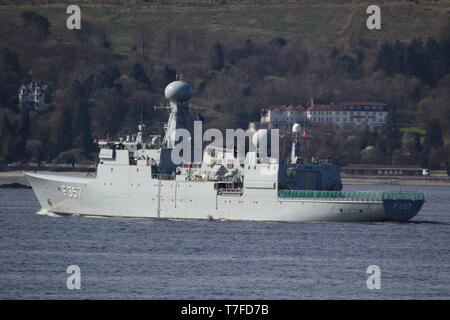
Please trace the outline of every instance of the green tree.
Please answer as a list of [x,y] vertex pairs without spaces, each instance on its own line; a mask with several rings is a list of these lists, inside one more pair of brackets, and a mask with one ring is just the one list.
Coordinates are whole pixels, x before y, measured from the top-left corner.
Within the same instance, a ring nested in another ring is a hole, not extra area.
[[72,115],[68,108],[64,108],[64,109],[60,116],[55,132],[54,131],[55,137],[55,142],[57,147],[58,153],[71,149],[73,146],[73,120]]
[[369,128],[370,127],[365,127],[363,131],[362,132],[360,145],[360,149],[362,150],[369,146],[373,146],[375,143],[376,132],[372,132]]
[[338,63],[338,68],[348,77],[352,79],[358,79],[363,77],[363,71],[360,64],[359,60],[356,60],[352,57],[348,55],[344,55],[344,56],[338,58],[337,65]]
[[211,57],[211,66],[213,70],[220,71],[224,66],[224,55],[223,50],[221,44],[217,42],[213,45]]
[[269,41],[269,45],[272,46],[279,48],[283,47],[287,45],[287,41],[282,37],[275,37]]
[[401,135],[396,123],[395,115],[395,111],[391,110],[388,114],[386,118],[386,122],[385,123],[380,130],[378,142],[377,146],[383,154],[389,157],[393,155],[394,150],[399,148],[401,145],[400,139]]
[[73,147],[81,148],[88,152],[94,151],[94,148],[91,130],[91,119],[89,109],[89,91],[80,81],[75,80],[69,89],[69,96],[73,105],[74,110],[73,119],[73,132],[72,130],[73,138]]
[[50,35],[50,24],[47,18],[35,12],[31,11],[25,11],[21,13],[22,19],[22,20],[25,25],[26,26],[35,30],[45,39],[46,38]]
[[81,102],[77,107],[74,113],[73,126],[74,146],[78,148],[83,148],[86,152],[91,152],[95,150],[95,145],[94,147],[93,140],[91,130],[91,120],[89,112],[88,103],[86,102]]
[[89,91],[79,80],[75,80],[70,87],[68,93],[70,98],[72,102],[77,103],[86,102],[89,96]]
[[431,147],[429,145],[425,145],[425,143],[420,154],[419,159],[420,166],[423,168],[428,168],[430,151],[431,151]]
[[429,146],[433,148],[441,147],[443,144],[442,130],[440,122],[438,119],[433,119],[429,124],[426,131],[426,135],[425,137],[424,144]]
[[121,75],[121,73],[119,67],[115,65],[114,65],[106,67],[103,71],[94,74],[93,79],[95,89],[110,88],[112,88],[116,86],[116,81]]
[[32,160],[33,161],[37,162],[39,161],[41,157],[42,147],[42,142],[36,139],[30,139],[32,140],[28,140],[26,144],[26,150],[27,154]]
[[17,146],[17,157],[21,159],[26,157],[26,143],[28,139],[29,135],[29,129],[30,123],[29,112],[28,108],[24,107],[22,108],[21,108],[17,125],[17,142],[16,140]]
[[18,55],[14,52],[12,52],[9,48],[5,48],[3,52],[3,57],[2,61],[4,66],[5,72],[12,72],[18,74],[22,73],[21,72],[21,67],[18,59]]
[[0,158],[6,160],[10,161],[15,159],[15,146],[14,129],[5,113],[2,117],[0,132]]
[[177,74],[176,70],[172,68],[168,65],[166,64],[163,72],[166,83],[168,83],[172,82],[176,80],[176,76]]
[[141,64],[137,63],[135,63],[131,71],[130,75],[138,81],[143,84],[149,89],[150,89],[150,81],[144,69]]

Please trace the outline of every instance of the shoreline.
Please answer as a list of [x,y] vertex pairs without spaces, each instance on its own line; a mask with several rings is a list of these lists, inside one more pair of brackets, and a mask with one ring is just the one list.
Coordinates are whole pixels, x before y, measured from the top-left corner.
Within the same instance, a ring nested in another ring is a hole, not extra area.
[[342,177],[342,183],[345,185],[388,185],[411,186],[446,186],[450,187],[450,178],[446,177],[392,177],[386,176],[382,177],[376,176],[370,176],[364,177]]
[[[345,185],[390,185],[413,186],[450,186],[450,177],[401,177],[379,176],[358,176],[354,177],[342,176],[342,183]],[[0,172],[0,184],[2,179],[26,179],[22,171],[7,171],[3,172]],[[64,171],[60,172],[54,171],[37,171],[40,173],[74,175],[81,175],[85,176],[88,172],[78,171]],[[25,170],[28,172],[33,172],[33,170]]]

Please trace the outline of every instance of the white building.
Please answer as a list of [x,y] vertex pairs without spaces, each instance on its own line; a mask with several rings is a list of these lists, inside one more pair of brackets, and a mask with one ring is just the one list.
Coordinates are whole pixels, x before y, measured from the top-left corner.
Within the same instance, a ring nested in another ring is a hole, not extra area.
[[301,106],[271,106],[262,110],[261,119],[257,127],[272,128],[277,128],[281,131],[290,131],[294,123],[325,124],[331,123],[338,125],[354,127],[363,127],[368,126],[371,130],[375,130],[383,125],[385,122],[388,111],[386,104],[378,102],[343,102],[339,104],[316,104],[312,100],[310,108],[305,108]]
[[46,106],[46,94],[48,87],[47,85],[41,85],[32,82],[28,85],[22,85],[19,90],[19,104],[20,108],[24,107],[33,108],[38,110]]
[[290,105],[288,106],[270,106],[262,110],[260,123],[258,127],[273,129],[277,128],[281,131],[290,131],[293,124],[307,121],[307,117],[306,108],[300,106],[296,106]]
[[382,126],[385,122],[388,111],[387,105],[379,102],[344,102],[339,105],[332,104],[326,105],[320,105],[314,104],[307,109],[307,115],[311,123],[331,123],[339,125],[355,126],[360,127],[368,126],[372,130],[376,129]]

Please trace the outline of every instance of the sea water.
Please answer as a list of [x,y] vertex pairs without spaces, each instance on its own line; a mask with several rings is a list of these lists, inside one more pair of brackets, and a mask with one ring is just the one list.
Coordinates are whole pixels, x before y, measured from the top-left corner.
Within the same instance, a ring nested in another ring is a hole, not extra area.
[[[291,223],[224,221],[181,221],[148,219],[57,217],[35,214],[41,209],[31,189],[0,189],[0,299],[450,299],[450,187],[358,186],[346,186],[347,191],[367,190],[372,191],[393,190],[423,191],[427,201],[417,216],[409,223]],[[68,266],[79,266],[80,289],[68,290],[67,279],[74,275],[67,272]],[[369,289],[368,278],[373,274],[367,273],[368,266],[378,266],[380,271],[380,289]]]

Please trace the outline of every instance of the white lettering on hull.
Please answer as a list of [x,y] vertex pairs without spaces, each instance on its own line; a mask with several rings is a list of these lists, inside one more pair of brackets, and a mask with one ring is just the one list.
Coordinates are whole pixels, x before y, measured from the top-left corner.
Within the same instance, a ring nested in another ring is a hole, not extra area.
[[77,198],[81,199],[82,197],[82,190],[80,187],[66,186],[61,186],[59,189],[62,191],[63,195],[68,197],[71,198]]

